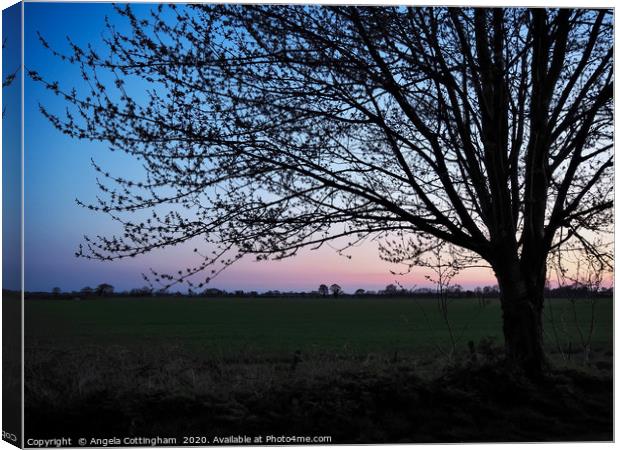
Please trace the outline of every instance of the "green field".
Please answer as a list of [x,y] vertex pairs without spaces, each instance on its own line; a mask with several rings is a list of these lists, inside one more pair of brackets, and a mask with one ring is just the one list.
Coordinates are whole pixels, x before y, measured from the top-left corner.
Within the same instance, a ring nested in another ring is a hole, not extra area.
[[[374,352],[424,352],[448,347],[450,341],[448,328],[442,319],[435,299],[385,298],[196,298],[102,298],[86,300],[26,300],[26,346],[64,347],[121,345],[130,347],[165,343],[221,355],[239,352],[248,353],[331,352],[347,354],[364,354]],[[477,343],[488,336],[501,345],[501,310],[497,299],[482,307],[476,299],[454,299],[449,306],[450,324],[458,347],[465,349],[469,340]],[[575,310],[566,299],[549,299],[545,310],[546,322],[545,333],[546,343],[552,351],[560,341],[563,345],[579,346],[579,328],[587,334],[591,315],[590,305],[584,300],[575,301]],[[598,299],[596,304],[592,345],[609,348],[612,338],[612,299]],[[555,324],[550,323],[552,310]]]

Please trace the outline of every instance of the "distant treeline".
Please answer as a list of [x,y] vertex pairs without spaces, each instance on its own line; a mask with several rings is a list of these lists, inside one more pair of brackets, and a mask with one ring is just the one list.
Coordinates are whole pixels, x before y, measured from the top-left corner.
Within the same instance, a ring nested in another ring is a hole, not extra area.
[[[424,287],[409,289],[400,288],[392,284],[381,290],[372,290],[358,289],[351,293],[347,293],[337,285],[330,286],[322,285],[316,291],[289,291],[271,290],[264,292],[239,290],[229,291],[213,288],[209,288],[199,292],[172,292],[145,287],[122,291],[115,291],[113,286],[105,282],[95,288],[86,287],[78,291],[70,291],[64,292],[59,288],[54,288],[49,292],[25,292],[25,298],[32,299],[76,299],[122,297],[201,297],[214,298],[237,297],[313,297],[324,298],[343,297],[354,298],[383,296],[390,297],[427,298],[439,295],[438,289]],[[553,298],[613,297],[613,287],[606,288],[602,287],[594,289],[588,286],[575,284],[566,286],[545,289],[545,297]],[[488,299],[499,298],[500,294],[498,286],[491,286],[477,287],[473,289],[464,289],[460,286],[456,285],[445,288],[443,292],[452,298],[467,298]]]

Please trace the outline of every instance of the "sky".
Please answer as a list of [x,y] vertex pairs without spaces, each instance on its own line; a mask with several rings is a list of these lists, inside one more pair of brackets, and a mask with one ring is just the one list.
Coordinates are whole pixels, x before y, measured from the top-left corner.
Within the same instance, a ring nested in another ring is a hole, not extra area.
[[[2,200],[3,216],[2,251],[3,263],[2,268],[3,288],[12,289],[21,289],[21,207],[21,132],[20,128],[21,110],[20,106],[21,82],[20,73],[17,73],[12,83],[3,89],[2,149],[3,153],[3,183]],[[3,80],[14,74],[21,64],[21,4],[17,4],[3,11],[3,40],[5,47],[2,53]]]
[[[54,129],[39,111],[40,103],[55,112],[65,111],[62,102],[41,86],[25,77],[25,134],[24,147],[25,223],[25,286],[28,291],[50,291],[54,286],[69,291],[106,282],[115,286],[118,291],[145,285],[141,275],[150,268],[162,272],[174,272],[196,262],[190,246],[160,250],[129,260],[102,262],[76,258],[74,254],[84,235],[112,235],[120,231],[118,226],[104,215],[77,206],[76,197],[87,203],[95,200],[97,193],[95,169],[90,164],[91,158],[111,173],[119,175],[139,174],[144,169],[126,155],[110,152],[104,144],[70,139]],[[231,290],[256,290],[307,291],[316,290],[320,284],[337,283],[350,293],[359,288],[377,290],[396,282],[406,288],[429,286],[424,276],[429,272],[419,269],[406,276],[391,275],[390,269],[403,270],[380,260],[376,244],[371,242],[353,250],[351,259],[338,255],[333,248],[326,246],[317,251],[303,251],[293,258],[277,261],[257,262],[247,258],[228,268],[210,283],[210,287]],[[126,26],[109,3],[25,3],[25,65],[46,77],[79,87],[81,79],[77,68],[61,61],[42,46],[37,36],[37,31],[54,47],[60,50],[68,48],[67,35],[80,46],[90,43],[96,48],[102,48],[105,15],[120,30]],[[466,287],[497,284],[489,269],[470,269],[453,281]],[[150,5],[134,4],[136,9],[147,10]]]

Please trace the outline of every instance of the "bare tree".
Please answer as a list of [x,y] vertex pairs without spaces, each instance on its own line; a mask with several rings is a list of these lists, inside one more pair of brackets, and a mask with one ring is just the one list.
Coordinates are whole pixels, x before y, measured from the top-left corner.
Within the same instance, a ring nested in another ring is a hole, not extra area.
[[80,292],[83,296],[88,297],[92,295],[94,291],[91,287],[87,286],[80,290]]
[[451,295],[454,285],[452,281],[462,270],[458,258],[450,257],[446,257],[444,246],[440,244],[428,252],[430,257],[420,261],[419,264],[431,269],[432,274],[425,277],[435,286],[438,308],[440,317],[447,329],[450,342],[450,356],[456,352],[456,338],[449,312],[449,306],[452,300]]
[[321,284],[318,289],[318,293],[324,297],[328,295],[329,291],[329,289],[326,284]]
[[[603,288],[605,275],[611,275],[606,260],[600,258],[600,249],[605,246],[599,241],[596,246],[598,252],[592,253],[589,246],[578,245],[566,248],[555,252],[550,260],[550,268],[555,277],[558,288],[564,295],[569,304],[570,322],[566,317],[566,311],[556,312],[550,300],[547,317],[551,327],[551,331],[559,353],[565,359],[570,359],[574,337],[568,328],[576,330],[579,345],[582,351],[584,362],[589,363],[591,355],[591,346],[596,324],[596,312],[599,296]],[[562,344],[558,331],[566,338],[566,350]],[[578,305],[584,305],[587,312],[578,313]]]
[[337,284],[332,284],[329,288],[329,289],[334,297],[338,297],[343,291],[341,287]]
[[385,295],[392,296],[396,295],[398,292],[398,287],[394,284],[390,284],[386,286],[384,290]]
[[100,296],[108,296],[113,294],[114,292],[114,288],[112,285],[105,283],[101,283],[103,284],[98,285],[95,290],[95,293]]
[[[593,234],[610,226],[612,202],[613,16],[611,10],[289,6],[203,5],[158,7],[149,15],[138,16],[128,4],[117,9],[131,27],[126,35],[109,23],[105,51],[73,44],[67,54],[51,51],[79,67],[86,83],[73,90],[30,70],[30,76],[66,100],[70,111],[64,116],[43,107],[42,111],[59,130],[74,138],[101,141],[140,160],[146,169],[145,179],[122,179],[95,164],[104,196],[89,208],[109,214],[124,228],[121,236],[87,239],[77,255],[105,260],[130,257],[187,241],[202,240],[196,266],[175,274],[152,273],[153,281],[169,285],[184,281],[192,286],[198,273],[205,273],[204,284],[223,267],[248,254],[260,259],[293,257],[301,248],[315,248],[330,240],[338,242],[340,252],[371,237],[389,243],[398,235],[402,242],[392,249],[392,260],[411,263],[426,249],[430,238],[446,241],[487,262],[494,269],[501,293],[507,359],[534,375],[545,367],[542,326],[543,294],[549,252],[575,241],[589,242]],[[152,215],[143,220],[143,209]]]

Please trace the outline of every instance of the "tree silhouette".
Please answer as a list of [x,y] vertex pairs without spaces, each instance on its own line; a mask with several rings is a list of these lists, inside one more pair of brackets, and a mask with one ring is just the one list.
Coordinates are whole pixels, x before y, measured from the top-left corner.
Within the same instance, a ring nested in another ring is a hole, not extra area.
[[80,290],[80,293],[85,296],[88,296],[92,295],[94,291],[91,287],[87,286]]
[[386,286],[384,291],[385,295],[387,295],[392,296],[397,294],[398,290],[397,286],[393,284],[390,284]]
[[330,291],[334,297],[338,297],[343,291],[341,287],[337,284],[332,284],[329,288]]
[[318,293],[324,297],[328,295],[329,291],[329,289],[326,284],[321,284],[318,289]]
[[[157,7],[150,16],[138,17],[128,4],[116,9],[131,25],[127,35],[108,23],[105,52],[72,44],[68,55],[51,49],[57,56],[79,66],[88,91],[73,90],[30,71],[30,76],[63,98],[70,108],[65,116],[42,107],[42,111],[59,130],[75,138],[101,141],[140,160],[147,171],[144,180],[118,177],[95,164],[104,197],[86,207],[112,215],[123,228],[122,236],[87,239],[77,255],[105,260],[129,257],[200,238],[209,251],[195,250],[201,262],[176,274],[153,273],[148,277],[167,286],[184,281],[193,287],[196,274],[205,273],[201,286],[223,267],[248,254],[260,259],[283,258],[336,239],[342,252],[368,238],[382,239],[385,259],[414,266],[420,254],[442,240],[462,249],[469,262],[484,261],[494,270],[501,293],[507,359],[535,375],[545,367],[542,326],[543,295],[548,255],[568,246],[579,246],[603,259],[607,256],[594,239],[612,223],[613,16],[611,10],[373,7],[204,5]],[[138,80],[149,87],[146,96],[135,91]]]
[[101,283],[103,284],[98,285],[95,290],[95,293],[100,296],[105,296],[112,295],[114,291],[114,287],[112,285],[105,283]]
[[145,287],[131,289],[130,294],[132,296],[144,297],[145,296],[151,296],[153,292],[151,288],[147,286],[143,286]]

